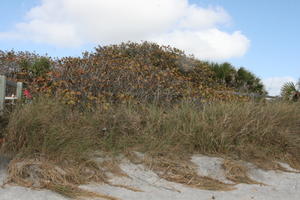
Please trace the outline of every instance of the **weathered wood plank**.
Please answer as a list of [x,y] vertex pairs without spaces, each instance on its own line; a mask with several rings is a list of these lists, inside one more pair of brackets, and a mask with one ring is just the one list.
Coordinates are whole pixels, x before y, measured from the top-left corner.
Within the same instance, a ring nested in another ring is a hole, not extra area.
[[5,97],[5,100],[17,100],[19,98],[15,97]]
[[16,96],[19,101],[20,99],[21,101],[22,97],[23,83],[21,82],[17,82],[17,85]]
[[2,75],[0,75],[0,113],[1,115],[4,110],[5,103],[5,99],[6,83],[6,77]]

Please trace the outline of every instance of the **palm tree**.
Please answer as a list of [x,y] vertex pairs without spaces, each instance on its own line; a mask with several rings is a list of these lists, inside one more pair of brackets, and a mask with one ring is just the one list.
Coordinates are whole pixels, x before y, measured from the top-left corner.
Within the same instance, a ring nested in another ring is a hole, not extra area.
[[214,76],[215,80],[220,82],[226,85],[227,86],[235,88],[240,92],[249,93],[257,93],[261,95],[266,94],[268,93],[264,90],[264,86],[259,78],[257,77],[251,72],[247,70],[243,67],[241,67],[237,69],[232,65],[226,62],[221,64],[215,63],[211,63],[210,66],[213,72],[214,72]]
[[281,89],[281,95],[285,100],[289,100],[298,101],[300,100],[300,77],[298,81],[296,84],[293,82],[288,82],[283,85]]
[[247,92],[251,92],[260,94],[260,95],[268,93],[265,90],[260,78],[256,77],[254,74],[243,67],[240,67],[237,71],[236,86],[238,89],[239,87],[241,91]]
[[221,64],[216,63],[212,63],[212,69],[215,73],[216,78],[223,83],[229,86],[233,86],[235,82],[236,74],[237,73],[235,68],[229,63],[226,62]]

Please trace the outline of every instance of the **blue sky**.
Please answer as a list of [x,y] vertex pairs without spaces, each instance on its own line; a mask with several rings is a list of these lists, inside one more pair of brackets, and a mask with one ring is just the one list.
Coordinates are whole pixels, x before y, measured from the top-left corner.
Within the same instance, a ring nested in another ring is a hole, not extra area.
[[47,53],[51,56],[73,56],[80,55],[83,50],[91,51],[95,46],[116,43],[129,40],[134,41],[148,40],[163,44],[168,44],[180,48],[201,59],[210,60],[221,62],[228,61],[238,67],[243,66],[256,74],[263,80],[271,94],[278,94],[281,85],[286,81],[296,81],[300,76],[300,63],[297,62],[300,55],[300,0],[250,0],[246,1],[236,0],[142,0],[138,1],[130,0],[101,0],[75,0],[71,1],[65,0],[1,0],[0,5],[0,50],[23,50],[34,51],[41,54]]

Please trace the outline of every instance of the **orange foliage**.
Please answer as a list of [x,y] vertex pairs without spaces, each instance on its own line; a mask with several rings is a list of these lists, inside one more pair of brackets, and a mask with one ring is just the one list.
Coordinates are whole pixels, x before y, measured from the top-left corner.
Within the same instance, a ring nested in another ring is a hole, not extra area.
[[[244,100],[243,98],[226,94],[215,92],[222,90],[222,91],[230,89],[213,81],[213,73],[206,63],[185,55],[182,51],[166,46],[162,46],[152,43],[145,42],[141,44],[133,43],[126,43],[96,48],[94,53],[85,53],[81,58],[67,57],[52,62],[52,70],[40,77],[29,78],[29,74],[27,74],[27,80],[33,93],[37,94],[44,93],[48,95],[60,97],[65,100],[67,104],[76,105],[78,104],[91,105],[99,103],[109,103],[133,101],[140,102],[174,103],[184,98],[199,101],[224,100]],[[24,71],[19,71],[19,76],[24,76]]]

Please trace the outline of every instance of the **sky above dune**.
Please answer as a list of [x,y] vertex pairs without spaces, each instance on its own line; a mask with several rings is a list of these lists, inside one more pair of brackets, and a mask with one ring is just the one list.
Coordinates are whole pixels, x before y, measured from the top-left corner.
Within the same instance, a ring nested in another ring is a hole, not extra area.
[[122,42],[131,41],[139,42],[144,41],[152,41],[160,44],[173,46],[183,50],[188,54],[192,54],[199,59],[218,62],[229,61],[237,67],[244,66],[262,79],[271,95],[278,95],[281,85],[287,81],[296,81],[300,76],[300,65],[298,61],[300,54],[300,0],[266,0],[262,1],[256,0],[246,1],[226,0],[108,0],[3,0],[0,3],[0,50],[23,50],[34,51],[42,55],[47,54],[54,57],[71,56],[79,56],[83,50],[92,51],[95,46],[102,45],[117,44]]

